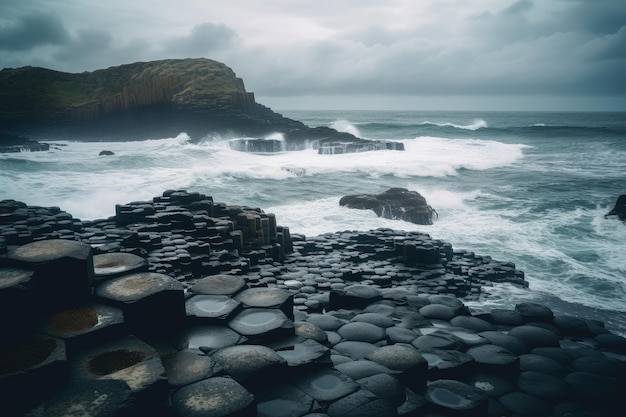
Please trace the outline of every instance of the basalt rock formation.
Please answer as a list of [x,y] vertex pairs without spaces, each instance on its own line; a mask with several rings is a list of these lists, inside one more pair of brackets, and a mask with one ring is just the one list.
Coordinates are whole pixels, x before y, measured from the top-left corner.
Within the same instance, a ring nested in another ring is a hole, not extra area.
[[607,213],[605,217],[611,217],[616,216],[621,220],[626,222],[626,195],[620,195],[618,198],[614,207],[609,213]]
[[353,195],[345,196],[341,198],[339,204],[348,208],[361,209],[371,209],[380,217],[396,220],[403,220],[418,224],[428,225],[432,224],[432,218],[436,211],[427,203],[425,198],[415,191],[410,191],[404,188],[392,188],[378,195],[371,194]]
[[19,136],[0,133],[0,153],[14,153],[28,151],[26,152],[45,151],[50,150],[50,145],[47,143],[40,143],[40,142]]
[[613,417],[626,407],[626,339],[605,329],[601,322],[559,314],[546,306],[530,303],[473,313],[461,300],[480,297],[482,285],[527,285],[516,265],[458,249],[422,233],[383,229],[355,232],[347,231],[306,238],[277,225],[276,217],[257,208],[225,205],[197,192],[169,190],[151,200],[117,205],[115,217],[83,222],[57,207],[32,206],[13,200],[0,201],[0,410],[3,416],[168,417],[252,417],[509,416],[582,416]]
[[211,135],[262,138],[281,132],[285,140],[284,150],[299,150],[329,142],[360,144],[377,143],[326,127],[309,127],[298,121],[286,118],[255,101],[254,94],[245,90],[243,80],[224,64],[208,59],[171,59],[151,62],[139,62],[95,71],[74,74],[33,67],[7,68],[0,71],[0,125],[5,132],[37,139],[68,138],[83,140],[125,140],[172,137],[184,131],[196,140]]

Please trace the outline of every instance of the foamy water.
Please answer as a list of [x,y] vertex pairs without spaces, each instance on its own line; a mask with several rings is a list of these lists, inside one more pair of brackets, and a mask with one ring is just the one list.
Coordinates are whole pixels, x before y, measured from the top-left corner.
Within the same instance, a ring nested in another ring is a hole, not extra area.
[[[581,306],[602,317],[612,317],[611,312],[626,312],[626,243],[623,224],[603,218],[619,195],[626,154],[626,143],[618,122],[597,121],[592,114],[582,127],[570,127],[581,115],[472,114],[462,118],[459,114],[371,113],[304,113],[304,121],[312,125],[326,125],[367,137],[401,141],[407,150],[319,156],[314,149],[261,155],[231,150],[225,139],[209,138],[198,143],[182,133],[176,137],[137,142],[60,142],[49,152],[0,154],[0,199],[17,199],[32,205],[57,206],[84,220],[113,216],[116,204],[150,199],[168,189],[185,189],[213,196],[216,201],[260,207],[277,215],[278,223],[307,236],[343,230],[367,230],[381,227],[421,231],[451,243],[455,249],[466,249],[504,261],[512,261],[525,272],[532,291],[497,288],[485,289],[492,294],[484,303],[510,303],[515,300],[558,296],[566,309]],[[400,221],[377,218],[373,212],[347,209],[337,203],[344,194],[379,193],[390,187],[404,187],[421,193],[440,215],[430,227]],[[115,152],[113,156],[98,156],[101,149]],[[270,139],[283,140],[279,131]]]

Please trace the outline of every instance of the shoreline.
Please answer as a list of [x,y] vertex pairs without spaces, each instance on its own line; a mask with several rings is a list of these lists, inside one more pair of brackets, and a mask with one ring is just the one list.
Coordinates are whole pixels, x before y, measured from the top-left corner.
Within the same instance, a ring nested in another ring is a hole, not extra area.
[[[562,415],[573,406],[607,416],[613,406],[624,407],[624,400],[612,389],[599,394],[592,385],[623,387],[626,382],[626,339],[607,330],[601,322],[556,314],[548,307],[529,302],[474,315],[461,300],[477,300],[484,286],[505,283],[527,287],[524,275],[514,264],[459,250],[424,233],[379,229],[366,232],[338,232],[308,238],[279,225],[275,216],[260,209],[214,202],[209,195],[170,189],[152,200],[117,205],[115,217],[84,222],[56,207],[31,207],[17,201],[0,202],[0,268],[23,268],[34,271],[26,281],[8,286],[5,273],[0,287],[7,317],[19,301],[34,295],[47,302],[33,308],[33,320],[17,325],[4,317],[4,334],[21,335],[39,320],[76,307],[76,301],[95,301],[123,311],[124,318],[113,335],[69,349],[64,362],[72,370],[74,361],[100,347],[123,342],[145,353],[135,367],[149,360],[162,364],[147,395],[145,386],[128,394],[139,413],[151,408],[143,396],[167,406],[156,415],[196,415],[182,404],[194,396],[191,386],[226,382],[246,392],[243,408],[225,415],[267,415],[279,399],[307,409],[300,414],[339,416],[360,415],[420,415],[425,411],[446,415]],[[40,294],[43,277],[55,261],[26,260],[15,254],[31,245],[50,245],[46,250],[67,258],[49,239],[69,240],[89,250],[76,282],[88,281],[85,291],[60,297],[61,288],[54,284]],[[132,278],[135,292],[153,279],[169,287],[160,302],[172,303],[179,317],[159,317],[144,312],[155,308],[151,303],[135,308],[111,293],[113,283],[123,287]],[[173,363],[191,352],[196,360],[216,362],[222,370],[206,373],[181,385],[172,384],[180,375]],[[76,381],[101,379],[70,372],[69,382],[50,398],[50,387],[42,386],[41,407],[50,412]],[[324,378],[338,378],[335,388],[345,394],[331,397],[306,378],[322,373]],[[229,336],[200,336],[207,328],[228,330]],[[80,331],[54,339],[73,345]],[[255,360],[239,365],[232,356],[245,353]],[[0,383],[28,372],[0,373]],[[558,362],[560,371],[550,373],[545,361]],[[152,347],[138,347],[141,342],[126,340],[134,335]],[[296,393],[287,389],[290,380],[298,380]],[[58,378],[58,370],[43,378],[52,383]],[[50,300],[50,291],[58,292],[59,300]],[[449,401],[437,395],[445,391]]]

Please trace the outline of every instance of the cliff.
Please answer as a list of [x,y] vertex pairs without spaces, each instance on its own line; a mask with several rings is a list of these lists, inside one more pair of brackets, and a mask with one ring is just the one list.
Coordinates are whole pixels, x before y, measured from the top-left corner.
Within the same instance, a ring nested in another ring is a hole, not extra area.
[[33,67],[0,70],[0,125],[6,133],[38,139],[67,138],[86,140],[123,140],[173,136],[184,131],[194,138],[200,138],[210,134],[223,134],[259,137],[277,132],[282,133],[293,149],[301,148],[304,143],[332,141],[337,142],[370,142],[325,127],[311,128],[298,121],[289,119],[256,102],[253,93],[246,91],[243,80],[224,64],[208,59],[172,59],[150,62],[139,62],[96,71],[74,74]]

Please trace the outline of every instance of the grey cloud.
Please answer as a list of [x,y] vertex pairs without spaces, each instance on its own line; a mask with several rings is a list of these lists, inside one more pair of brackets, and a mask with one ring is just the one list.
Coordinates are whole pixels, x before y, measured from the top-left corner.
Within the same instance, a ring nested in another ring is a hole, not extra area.
[[572,5],[558,16],[558,21],[569,30],[576,31],[587,31],[594,34],[609,34],[618,32],[622,27],[626,26],[626,6],[622,0],[596,0],[592,1],[584,0],[560,0]]
[[504,15],[513,16],[526,12],[533,8],[534,4],[531,0],[519,0],[506,8],[503,12]]
[[169,40],[164,43],[164,52],[180,57],[205,56],[210,53],[227,47],[237,36],[235,32],[229,27],[223,24],[218,24],[206,22],[193,27],[189,35]]
[[92,55],[100,54],[109,48],[112,42],[112,38],[109,33],[101,30],[93,29],[87,29],[85,30],[79,30],[73,40],[65,47],[53,54],[53,58],[59,61],[67,61],[87,58]]
[[13,22],[0,27],[0,50],[15,51],[28,51],[38,46],[49,45],[61,45],[65,43],[69,40],[69,35],[61,20],[56,15],[46,13],[36,12],[31,14],[25,15]]

